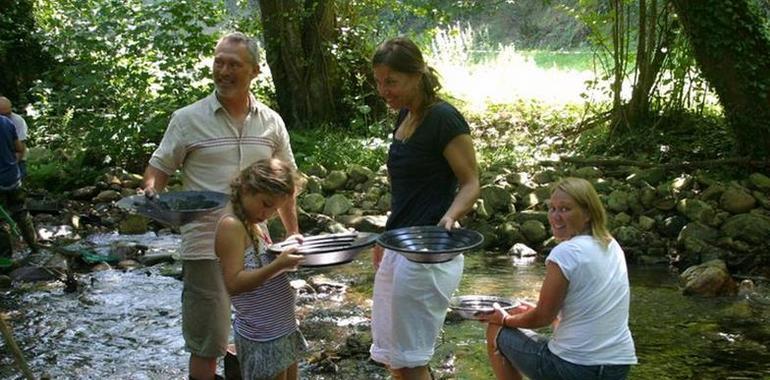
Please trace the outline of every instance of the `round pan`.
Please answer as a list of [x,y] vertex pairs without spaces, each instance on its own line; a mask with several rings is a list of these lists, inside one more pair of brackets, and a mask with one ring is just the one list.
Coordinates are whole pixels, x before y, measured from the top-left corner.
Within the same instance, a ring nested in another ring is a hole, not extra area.
[[463,228],[448,230],[438,226],[417,226],[396,229],[387,231],[379,236],[377,243],[383,247],[397,252],[411,261],[421,263],[438,263],[447,262],[463,252],[479,247],[483,242],[483,235],[475,231]]
[[502,309],[507,311],[520,306],[520,302],[513,299],[493,296],[477,295],[456,296],[450,299],[450,309],[465,319],[479,320],[482,315],[488,314],[494,312],[494,303],[499,304]]
[[365,249],[375,244],[378,234],[362,232],[352,232],[348,233],[343,233],[320,235],[305,238],[301,245],[294,239],[290,239],[279,243],[273,244],[268,247],[269,252],[279,253],[288,248],[292,248],[296,247],[298,253],[303,255],[305,259],[301,265],[304,267],[323,267],[344,264],[352,261],[361,252]]
[[180,226],[188,223],[214,210],[224,207],[230,198],[223,193],[208,191],[179,191],[160,193],[156,199],[149,199],[143,195],[135,195],[123,198],[115,204],[119,207],[143,215],[164,224],[172,226]]

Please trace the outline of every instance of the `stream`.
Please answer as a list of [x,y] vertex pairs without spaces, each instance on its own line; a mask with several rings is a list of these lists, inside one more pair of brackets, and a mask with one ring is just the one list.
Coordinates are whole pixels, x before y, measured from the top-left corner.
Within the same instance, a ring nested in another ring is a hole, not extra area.
[[[177,262],[128,271],[110,270],[77,275],[80,286],[77,292],[66,293],[61,282],[23,284],[0,292],[0,311],[6,314],[17,343],[22,349],[30,367],[36,375],[53,379],[185,379],[188,356],[183,347],[180,304],[182,284],[178,279],[182,266]],[[640,363],[632,368],[630,379],[770,379],[770,289],[767,284],[758,283],[754,292],[733,297],[710,299],[682,296],[677,283],[677,276],[665,267],[632,266],[629,271],[632,290],[630,323]],[[302,330],[309,342],[309,351],[300,366],[301,379],[388,379],[387,371],[368,359],[370,298],[373,276],[368,250],[351,263],[338,267],[298,270],[293,283],[298,290],[298,313]],[[480,294],[506,296],[536,301],[544,271],[543,263],[516,259],[504,254],[477,251],[466,254],[464,276],[457,294]],[[431,366],[439,379],[492,379],[493,375],[486,361],[483,323],[460,320],[450,313],[439,341]],[[156,236],[150,233],[137,236],[110,234],[89,236],[88,241],[105,247],[118,239],[148,245],[150,253],[173,251],[180,241],[177,235]],[[22,379],[4,340],[0,345],[0,379]],[[225,369],[220,359],[220,374]]]

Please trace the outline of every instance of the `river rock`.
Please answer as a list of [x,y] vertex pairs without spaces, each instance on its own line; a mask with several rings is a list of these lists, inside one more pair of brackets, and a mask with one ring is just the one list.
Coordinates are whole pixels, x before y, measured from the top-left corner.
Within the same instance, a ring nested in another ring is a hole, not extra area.
[[734,214],[746,213],[756,206],[756,199],[744,188],[735,186],[731,186],[720,196],[720,207],[725,210]]
[[521,243],[516,243],[508,250],[508,254],[513,256],[520,257],[533,257],[537,255],[536,251],[525,244]]
[[518,204],[522,209],[526,209],[534,207],[540,204],[541,202],[536,193],[530,192],[531,193],[517,195],[516,198],[519,201]]
[[383,215],[366,215],[364,216],[357,216],[351,219],[348,225],[356,230],[356,231],[380,233],[384,231],[387,220],[387,216]]
[[0,275],[0,289],[7,289],[11,287],[12,285],[12,278],[6,275]]
[[322,178],[327,176],[329,172],[323,165],[316,163],[314,163],[309,166],[305,172],[310,176],[314,176]]
[[760,206],[766,209],[770,209],[770,198],[763,193],[758,191],[753,191],[752,194],[755,199],[756,199]]
[[499,185],[486,185],[481,188],[480,198],[484,200],[485,205],[490,212],[499,211],[506,212],[510,210],[514,200],[509,189]]
[[474,204],[474,208],[473,208],[477,217],[483,220],[487,220],[490,218],[490,214],[488,209],[487,208],[483,199],[477,199],[475,203]]
[[522,224],[529,220],[534,220],[538,221],[544,225],[548,224],[548,214],[546,211],[524,210],[515,214],[514,220],[520,224]]
[[505,222],[499,225],[496,232],[499,239],[501,245],[510,245],[521,242],[526,240],[519,227],[516,223],[510,222]]
[[614,231],[613,235],[622,246],[637,246],[641,244],[641,238],[642,234],[640,230],[635,227],[631,226],[621,226]]
[[349,180],[353,182],[354,184],[358,184],[366,182],[373,178],[375,174],[372,170],[362,165],[355,164],[351,165],[348,171]]
[[749,177],[749,182],[755,187],[760,190],[764,192],[770,192],[770,178],[760,173],[752,173]]
[[624,212],[620,212],[614,216],[613,221],[616,227],[617,226],[624,226],[630,224],[632,220],[632,217]]
[[647,216],[641,215],[643,216],[640,216],[637,223],[640,229],[644,231],[649,231],[653,229],[656,223],[654,218],[651,218]]
[[118,229],[119,233],[127,235],[137,235],[146,233],[148,230],[149,219],[148,218],[138,214],[127,214],[119,223]]
[[121,199],[121,194],[117,191],[109,189],[111,190],[105,190],[100,192],[93,200],[96,203],[104,203],[116,201]]
[[721,226],[721,232],[730,238],[743,240],[755,244],[767,243],[770,232],[770,218],[765,217],[751,213],[746,213],[733,216],[727,219]]
[[592,166],[588,166],[586,167],[582,167],[575,170],[572,173],[573,176],[590,180],[593,179],[602,177],[603,173],[599,168]]
[[677,210],[681,213],[687,216],[690,220],[713,226],[714,224],[716,213],[714,209],[707,203],[697,199],[681,199],[677,205]]
[[521,231],[524,236],[528,242],[535,243],[539,243],[547,238],[547,232],[546,228],[543,223],[535,220],[529,220],[521,224]]
[[698,222],[691,222],[682,229],[677,239],[677,243],[680,247],[684,247],[688,251],[694,253],[701,253],[705,251],[707,247],[719,237],[719,231],[715,229]]
[[326,191],[333,192],[344,188],[348,180],[348,176],[344,171],[338,170],[333,170],[326,176],[322,182],[322,188]]
[[319,213],[323,211],[326,201],[323,195],[316,193],[311,193],[303,196],[300,200],[300,207],[304,210],[308,212],[315,213]]
[[342,194],[334,194],[326,200],[323,210],[324,214],[334,217],[335,216],[344,214],[352,208],[352,202],[346,197]]
[[71,197],[76,200],[90,200],[96,196],[100,191],[94,186],[86,186],[81,188],[77,189],[72,192]]
[[391,198],[391,194],[389,192],[384,194],[380,197],[380,198],[377,204],[377,209],[381,211],[386,211],[390,209]]
[[737,284],[731,277],[724,262],[720,260],[712,260],[701,264],[687,268],[680,276],[680,282],[683,286],[683,295],[697,295],[709,297],[719,296],[734,295],[737,293]]
[[319,177],[313,176],[309,176],[306,178],[306,182],[305,187],[307,191],[307,193],[322,193],[323,189],[322,182],[323,182]]

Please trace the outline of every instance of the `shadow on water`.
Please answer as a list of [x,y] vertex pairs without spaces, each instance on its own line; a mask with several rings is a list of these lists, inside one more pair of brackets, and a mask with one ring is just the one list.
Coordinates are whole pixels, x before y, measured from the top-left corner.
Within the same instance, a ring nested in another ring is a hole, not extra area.
[[[113,270],[81,275],[79,279],[84,285],[77,293],[65,294],[60,283],[21,286],[2,293],[0,307],[8,316],[17,341],[35,374],[44,373],[55,379],[185,379],[187,355],[182,346],[180,305],[181,282],[164,274],[178,273],[178,265],[138,269],[126,272]],[[632,289],[630,325],[636,342],[639,364],[633,368],[630,379],[770,379],[770,305],[767,285],[760,286],[756,295],[716,299],[685,297],[677,290],[676,275],[661,267],[647,268],[635,267],[630,269]],[[295,274],[300,283],[298,313],[311,349],[300,368],[303,379],[388,379],[385,369],[368,360],[369,320],[372,273],[369,251],[350,264],[333,268],[301,270]],[[544,272],[542,262],[519,262],[505,255],[474,252],[467,255],[464,276],[457,293],[495,295],[536,300]],[[431,364],[440,379],[493,379],[486,359],[483,324],[473,321],[460,321],[449,316]],[[0,348],[0,379],[21,379],[3,342]],[[150,251],[173,250],[177,241],[149,237]],[[102,236],[97,241],[106,245],[120,237]]]

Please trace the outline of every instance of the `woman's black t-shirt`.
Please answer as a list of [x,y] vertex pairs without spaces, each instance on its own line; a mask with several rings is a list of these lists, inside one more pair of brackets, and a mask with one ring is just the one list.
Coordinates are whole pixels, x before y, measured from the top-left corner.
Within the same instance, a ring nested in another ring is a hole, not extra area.
[[[470,128],[458,110],[448,103],[441,101],[428,108],[422,122],[405,142],[395,138],[395,129],[393,133],[393,140],[390,146],[387,163],[391,186],[391,212],[386,225],[386,230],[421,225],[436,225],[453,201],[457,190],[457,179],[443,154],[444,149],[452,139],[461,134],[470,134]],[[396,129],[409,112],[404,109],[399,114],[396,124]]]

